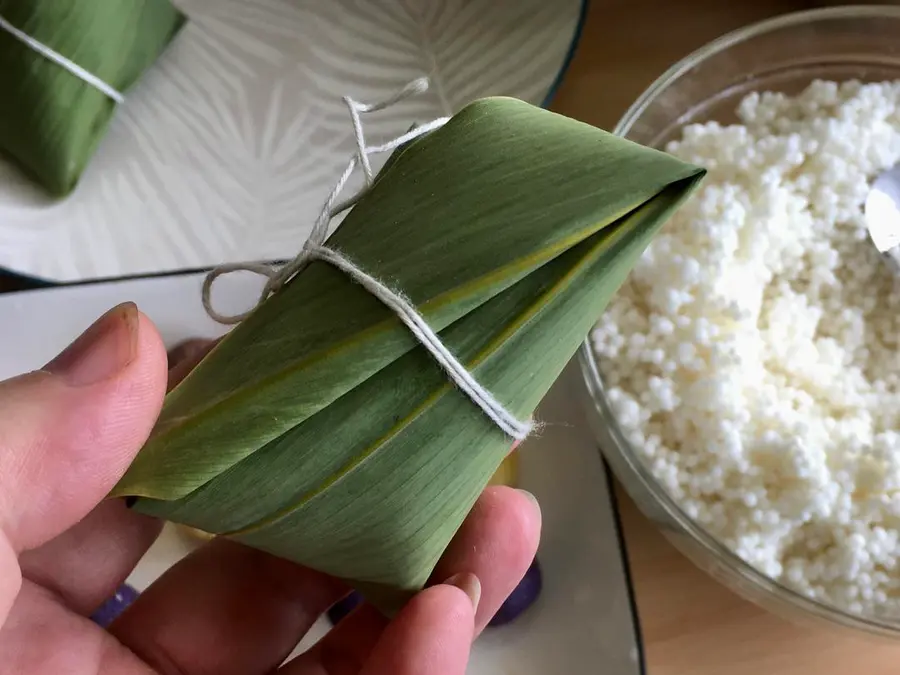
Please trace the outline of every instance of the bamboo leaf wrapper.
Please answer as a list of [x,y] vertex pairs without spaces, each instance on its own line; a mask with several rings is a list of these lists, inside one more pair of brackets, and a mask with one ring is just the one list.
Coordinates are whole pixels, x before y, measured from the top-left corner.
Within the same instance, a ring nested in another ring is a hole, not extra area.
[[[348,581],[388,611],[421,587],[475,501],[510,449],[510,439],[458,389],[391,311],[342,272],[322,261],[314,261],[235,328],[168,397],[157,429],[112,494],[133,498],[133,509],[234,539]],[[513,99],[493,98],[470,103],[443,127],[398,150],[326,244],[405,295],[475,378],[518,418],[528,418],[576,350],[655,233],[704,176],[703,170],[586,125]]]
[[[0,153],[15,163],[54,196],[65,196],[73,190],[103,137],[117,107],[116,102],[107,95],[5,30],[0,31]],[[9,25],[69,60],[119,92],[126,92],[157,59],[184,25],[186,18],[167,0],[0,0],[0,15]]]

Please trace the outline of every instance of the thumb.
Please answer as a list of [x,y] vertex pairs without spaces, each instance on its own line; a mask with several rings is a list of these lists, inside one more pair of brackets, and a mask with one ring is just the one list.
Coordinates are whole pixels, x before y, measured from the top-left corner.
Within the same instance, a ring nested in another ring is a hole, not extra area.
[[[13,571],[7,567],[21,551],[39,546],[75,524],[106,496],[147,438],[158,416],[166,387],[167,363],[164,346],[153,324],[130,302],[110,310],[43,369],[0,383],[0,523],[0,578],[18,577],[17,565]],[[4,584],[0,583],[0,617],[5,607]]]
[[414,596],[402,609],[383,632],[360,675],[465,675],[475,631],[475,613],[481,593],[480,581],[474,574],[458,574],[443,584],[430,587]]

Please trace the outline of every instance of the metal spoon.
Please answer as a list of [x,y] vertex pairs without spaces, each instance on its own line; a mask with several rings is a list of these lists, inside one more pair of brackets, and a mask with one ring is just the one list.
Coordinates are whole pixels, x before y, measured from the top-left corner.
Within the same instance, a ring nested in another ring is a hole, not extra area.
[[864,211],[868,232],[874,245],[892,267],[896,273],[900,274],[900,163],[881,173],[872,185],[865,201]]

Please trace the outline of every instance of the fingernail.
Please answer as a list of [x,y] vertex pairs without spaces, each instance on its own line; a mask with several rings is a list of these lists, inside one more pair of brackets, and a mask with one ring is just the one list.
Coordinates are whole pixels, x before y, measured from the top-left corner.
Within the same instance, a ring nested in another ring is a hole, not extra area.
[[91,326],[61,353],[45,366],[44,370],[60,376],[71,386],[87,386],[113,377],[132,361],[136,356],[138,336],[139,314],[136,305],[130,301],[112,308]]
[[481,583],[476,575],[469,573],[458,573],[446,580],[443,584],[454,586],[462,590],[469,598],[473,606],[473,610],[477,610],[480,601],[481,593]]

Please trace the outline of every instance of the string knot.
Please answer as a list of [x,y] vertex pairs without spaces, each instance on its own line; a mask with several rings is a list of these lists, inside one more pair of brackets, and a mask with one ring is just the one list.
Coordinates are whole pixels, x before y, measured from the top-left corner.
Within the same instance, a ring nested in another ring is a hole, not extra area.
[[[471,399],[504,433],[517,440],[524,440],[532,431],[532,421],[519,421],[488,391],[480,385],[471,373],[457,360],[411,303],[403,296],[360,268],[345,256],[325,245],[330,223],[335,216],[352,206],[375,181],[370,159],[371,155],[392,151],[444,125],[450,118],[441,117],[423,125],[415,126],[405,133],[376,147],[367,145],[360,115],[381,110],[428,89],[428,78],[418,78],[387,99],[373,104],[360,103],[345,95],[343,99],[349,111],[357,147],[334,188],[328,196],[309,236],[296,256],[280,267],[256,263],[232,263],[218,266],[205,278],[202,291],[203,306],[211,318],[223,324],[236,324],[248,317],[255,308],[240,314],[229,316],[220,314],[211,306],[211,287],[217,278],[236,271],[246,271],[265,276],[267,280],[261,292],[257,306],[279,291],[313,260],[321,260],[342,271],[392,310],[447,374],[457,387]],[[357,167],[361,165],[365,178],[365,186],[356,196],[340,204],[337,199]]]

